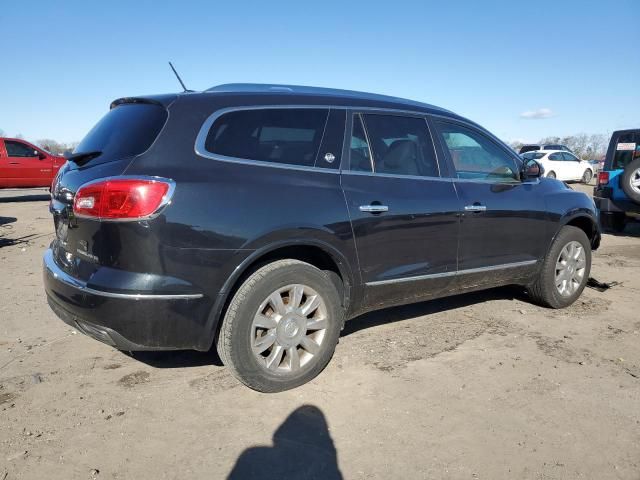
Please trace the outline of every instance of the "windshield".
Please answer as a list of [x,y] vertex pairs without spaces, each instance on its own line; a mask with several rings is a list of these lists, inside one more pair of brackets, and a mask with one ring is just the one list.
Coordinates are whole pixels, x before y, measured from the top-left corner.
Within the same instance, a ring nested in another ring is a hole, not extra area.
[[137,104],[122,104],[110,110],[91,130],[74,150],[74,156],[92,153],[91,160],[85,164],[97,164],[120,159],[129,158],[141,154],[149,148],[163,127],[168,115],[165,109],[159,105],[135,103]]

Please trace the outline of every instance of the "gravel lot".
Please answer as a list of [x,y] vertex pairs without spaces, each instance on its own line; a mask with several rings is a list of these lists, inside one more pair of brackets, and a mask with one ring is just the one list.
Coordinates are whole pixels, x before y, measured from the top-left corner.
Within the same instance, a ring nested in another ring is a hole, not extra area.
[[331,364],[315,381],[293,391],[269,395],[256,393],[239,384],[222,366],[214,353],[176,352],[127,355],[77,333],[56,318],[47,306],[41,283],[41,254],[54,236],[44,190],[0,192],[0,480],[25,479],[235,478],[460,479],[640,479],[640,316],[637,311],[640,285],[640,229],[635,225],[622,236],[605,235],[593,263],[592,276],[604,282],[623,282],[603,293],[588,288],[578,302],[566,310],[554,311],[531,305],[519,289],[503,288],[369,314],[348,323]]

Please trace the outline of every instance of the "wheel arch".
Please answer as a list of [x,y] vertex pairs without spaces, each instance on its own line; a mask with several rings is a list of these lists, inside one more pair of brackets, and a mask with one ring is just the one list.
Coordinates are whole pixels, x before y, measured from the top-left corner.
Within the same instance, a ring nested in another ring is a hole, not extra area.
[[227,307],[235,292],[250,275],[261,267],[274,261],[285,259],[294,259],[306,262],[322,270],[332,272],[331,279],[338,290],[343,302],[343,306],[346,312],[352,302],[352,293],[354,282],[353,273],[346,258],[338,249],[323,241],[314,239],[297,239],[293,240],[284,240],[266,245],[256,250],[234,269],[225,282],[216,299],[209,315],[207,325],[210,337],[205,349],[209,349],[215,340],[220,328],[221,322]]
[[592,249],[595,250],[599,247],[600,239],[600,233],[597,221],[588,214],[581,212],[570,214],[562,218],[560,225],[554,235],[553,241],[554,240],[563,226],[572,226],[581,229],[587,236],[590,241]]

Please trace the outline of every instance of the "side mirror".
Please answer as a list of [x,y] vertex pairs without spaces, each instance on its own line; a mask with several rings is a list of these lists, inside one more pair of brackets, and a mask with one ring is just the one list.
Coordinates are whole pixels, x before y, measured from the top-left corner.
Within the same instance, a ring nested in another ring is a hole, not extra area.
[[44,160],[46,157],[47,156],[43,153],[36,151],[35,152],[40,160]]
[[520,176],[522,181],[543,177],[544,173],[544,167],[534,159],[524,160],[520,173]]

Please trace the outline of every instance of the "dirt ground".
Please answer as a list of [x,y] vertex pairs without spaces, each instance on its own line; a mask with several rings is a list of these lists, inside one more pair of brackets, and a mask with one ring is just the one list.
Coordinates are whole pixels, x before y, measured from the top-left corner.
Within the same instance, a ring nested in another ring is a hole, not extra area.
[[640,479],[640,316],[637,309],[640,292],[640,228],[631,228],[622,236],[605,235],[593,262],[592,276],[601,281],[622,283],[604,292],[588,289],[574,306],[560,312],[530,305],[520,289],[504,288],[368,314],[347,324],[332,362],[317,379],[298,389],[278,394],[259,394],[241,385],[222,367],[214,353],[176,352],[127,355],[77,333],[55,317],[46,304],[41,277],[41,254],[54,236],[44,191],[0,191],[0,331],[0,480],[26,479],[239,478],[454,479]]

